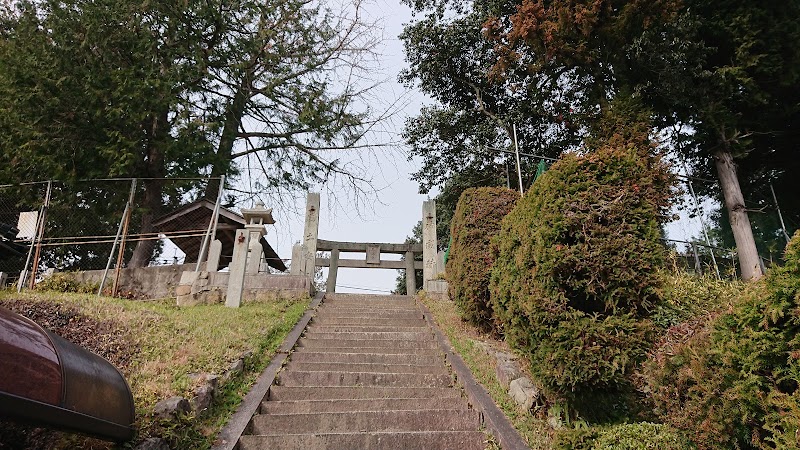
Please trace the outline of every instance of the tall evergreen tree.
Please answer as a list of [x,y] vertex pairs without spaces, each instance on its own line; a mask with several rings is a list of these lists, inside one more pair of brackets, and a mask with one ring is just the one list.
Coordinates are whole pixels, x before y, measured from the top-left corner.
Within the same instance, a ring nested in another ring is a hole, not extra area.
[[[289,0],[226,2],[222,1],[148,2],[26,0],[0,5],[0,96],[5,100],[0,107],[0,178],[5,182],[53,178],[67,180],[123,176],[143,178],[144,194],[138,232],[151,233],[153,219],[165,211],[164,177],[237,174],[241,166],[247,167],[258,189],[273,192],[302,190],[336,176],[345,176],[354,185],[364,187],[367,177],[341,164],[330,149],[358,149],[370,146],[364,136],[377,119],[362,101],[373,85],[363,85],[360,77],[371,68],[369,60],[375,42],[372,26],[364,21],[357,2],[337,12],[314,2]],[[147,265],[154,254],[155,241],[140,241],[128,264],[132,267]]]

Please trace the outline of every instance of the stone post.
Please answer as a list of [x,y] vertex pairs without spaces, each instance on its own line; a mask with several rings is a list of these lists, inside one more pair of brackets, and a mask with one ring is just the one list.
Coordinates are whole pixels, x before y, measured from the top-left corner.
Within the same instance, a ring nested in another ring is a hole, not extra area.
[[442,250],[437,253],[436,262],[436,268],[434,278],[438,278],[445,274],[445,251]]
[[314,277],[316,262],[316,254],[319,225],[320,193],[308,193],[307,200],[306,215],[303,244],[305,252],[303,260],[304,264],[301,268],[301,275]]
[[209,245],[209,251],[207,260],[206,265],[206,272],[214,272],[218,271],[219,266],[219,262],[221,257],[222,244],[220,240],[216,239]]
[[263,248],[260,242],[260,238],[266,234],[263,225],[246,225],[245,228],[249,233],[249,250],[247,268],[247,274],[257,274],[259,273],[261,258],[263,252]]
[[427,290],[428,281],[435,279],[437,275],[436,270],[437,264],[436,260],[437,254],[436,214],[435,207],[435,203],[433,200],[423,201],[422,236],[423,234],[423,289]]
[[292,249],[292,256],[290,270],[290,275],[295,276],[300,275],[302,271],[304,263],[304,257],[305,251],[302,245],[298,244],[295,244]]
[[326,293],[335,293],[335,289],[338,270],[339,250],[335,248],[331,250],[330,258],[330,262],[328,276],[326,284]]
[[0,289],[5,288],[8,276],[8,274],[3,272],[0,272]]
[[405,253],[406,277],[406,285],[407,295],[414,296],[416,293],[416,281],[414,265],[414,251],[409,251]]
[[244,287],[244,283],[249,245],[250,233],[244,229],[237,230],[234,245],[232,261],[230,265],[228,286],[225,305],[228,307],[233,307],[237,308],[240,306]]

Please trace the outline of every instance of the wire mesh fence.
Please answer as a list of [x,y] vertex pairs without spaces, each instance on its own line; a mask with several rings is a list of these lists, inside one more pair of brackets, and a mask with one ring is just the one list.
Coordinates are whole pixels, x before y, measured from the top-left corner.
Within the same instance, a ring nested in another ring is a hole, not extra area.
[[671,264],[673,269],[682,270],[700,276],[707,276],[719,279],[735,279],[741,276],[737,263],[737,255],[735,250],[706,245],[702,242],[665,239],[666,244],[671,250],[672,259]]
[[56,181],[0,186],[0,270],[21,286],[30,286],[47,271],[85,271],[196,262],[209,243],[221,196],[213,195],[211,201],[205,198],[211,181],[213,190],[222,185],[219,178],[198,178],[162,179],[151,178],[90,180],[66,183]]

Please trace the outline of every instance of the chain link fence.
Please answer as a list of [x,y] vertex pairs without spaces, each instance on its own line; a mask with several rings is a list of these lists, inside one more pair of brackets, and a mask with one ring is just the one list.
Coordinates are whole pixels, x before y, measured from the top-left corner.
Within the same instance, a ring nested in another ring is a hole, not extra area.
[[52,181],[0,186],[0,271],[20,287],[31,286],[48,272],[106,270],[108,279],[113,279],[115,268],[188,263],[196,263],[206,250],[218,216],[220,195],[214,195],[211,200],[205,198],[209,185],[214,190],[225,183],[219,178],[150,179],[113,179],[66,182]]
[[[666,225],[666,234],[665,243],[672,251],[673,259],[672,264],[673,268],[704,276],[708,276],[720,279],[734,279],[742,277],[738,257],[726,211],[721,207],[722,197],[717,181],[685,176],[679,176],[681,187],[685,195],[683,204],[675,208],[676,220]],[[761,263],[762,271],[775,264],[779,264],[786,244],[793,231],[798,228],[798,224],[785,217],[771,184],[767,184],[751,192],[745,202]]]

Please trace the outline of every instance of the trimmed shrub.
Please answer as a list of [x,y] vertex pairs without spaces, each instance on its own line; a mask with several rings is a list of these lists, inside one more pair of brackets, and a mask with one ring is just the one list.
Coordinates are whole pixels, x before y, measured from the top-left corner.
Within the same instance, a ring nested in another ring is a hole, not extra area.
[[627,387],[626,377],[643,358],[652,342],[652,323],[646,318],[660,301],[661,274],[657,269],[664,265],[667,250],[660,240],[660,223],[666,219],[673,195],[673,178],[663,160],[646,145],[621,145],[601,147],[587,156],[568,155],[552,166],[532,187],[503,221],[502,230],[495,241],[497,255],[490,283],[492,307],[510,344],[529,356],[532,373],[550,394],[567,399],[574,408],[602,406],[590,404],[597,394]]
[[446,273],[450,298],[454,300],[463,319],[487,331],[493,328],[493,315],[489,295],[489,278],[495,257],[490,249],[490,240],[499,232],[501,221],[513,207],[520,195],[515,191],[504,188],[483,187],[466,189],[460,197],[451,224],[452,242],[447,263]]
[[699,449],[755,448],[760,449],[797,449],[800,432],[800,306],[800,233],[796,233],[787,247],[784,267],[772,269],[764,282],[750,287],[733,306],[713,317],[704,327],[685,342],[670,349],[654,352],[657,357],[645,365],[644,376],[658,411],[668,423],[687,432]]

